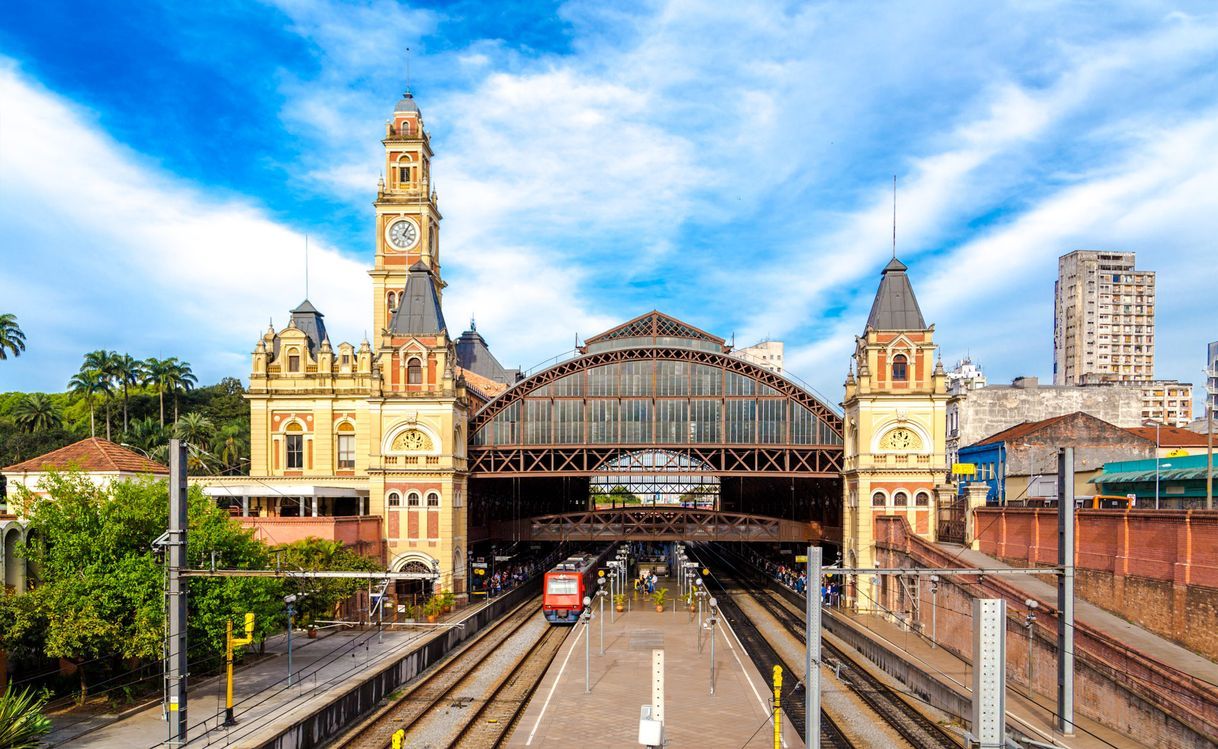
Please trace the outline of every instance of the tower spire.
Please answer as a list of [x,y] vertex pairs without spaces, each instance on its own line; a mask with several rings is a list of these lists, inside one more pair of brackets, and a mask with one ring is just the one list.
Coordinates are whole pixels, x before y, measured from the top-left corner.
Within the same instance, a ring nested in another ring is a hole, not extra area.
[[896,260],[896,202],[897,178],[895,174],[893,176],[893,208],[892,231],[892,258]]
[[412,96],[411,85],[411,47],[405,47],[406,67],[406,87],[404,96],[408,98]]
[[305,291],[305,299],[309,299],[309,274],[308,241],[308,235],[306,234],[304,238],[304,269],[305,277],[304,281]]

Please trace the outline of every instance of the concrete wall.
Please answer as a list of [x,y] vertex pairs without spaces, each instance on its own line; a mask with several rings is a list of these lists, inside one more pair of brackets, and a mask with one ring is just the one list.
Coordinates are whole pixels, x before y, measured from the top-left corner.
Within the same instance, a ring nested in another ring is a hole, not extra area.
[[[1079,597],[1210,658],[1218,660],[1218,511],[1161,511],[1147,510],[1111,511],[1082,510],[1076,514],[1076,591]],[[979,508],[977,512],[979,550],[1016,565],[1056,563],[1056,509],[1009,508]]]
[[366,677],[363,681],[353,685],[347,684],[337,687],[325,695],[325,704],[298,718],[271,737],[241,744],[252,749],[317,749],[324,746],[379,706],[381,700],[440,660],[450,651],[482,630],[492,621],[514,606],[537,594],[537,585],[529,584],[520,587],[462,620],[465,627],[449,629],[433,637],[423,645]]
[[[1076,678],[1076,712],[1129,735],[1134,740],[1157,749],[1190,749],[1214,746],[1218,738],[1218,688],[1138,651],[1079,621],[1075,626]],[[1024,595],[998,576],[983,577],[943,576],[937,595],[937,638],[940,645],[966,660],[971,660],[973,629],[971,601],[976,598],[1006,598],[1011,612],[1007,624],[1007,679],[1054,699],[1056,693],[1056,665],[1057,609],[1040,600],[1040,613],[1032,631],[1032,672],[1029,680],[1028,631],[1023,625]],[[876,532],[879,566],[961,567],[961,561],[947,551],[913,535],[902,518],[878,518]],[[885,578],[880,594],[886,607],[899,614],[913,610],[901,587]],[[930,602],[929,580],[920,575],[921,601]]]
[[949,400],[949,413],[954,407],[958,414],[958,434],[953,438],[959,447],[967,446],[991,435],[1025,421],[1037,421],[1078,411],[1082,411],[1120,427],[1141,426],[1141,395],[1138,386],[1095,386],[1079,387],[1035,386],[1023,387],[991,385],[977,390],[965,391]]

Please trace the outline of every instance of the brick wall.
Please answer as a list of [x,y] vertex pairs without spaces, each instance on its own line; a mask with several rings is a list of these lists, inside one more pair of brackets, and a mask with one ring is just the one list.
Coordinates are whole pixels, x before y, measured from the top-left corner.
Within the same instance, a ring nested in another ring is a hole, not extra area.
[[[1102,632],[1075,621],[1076,678],[1076,713],[1103,723],[1145,745],[1161,749],[1213,747],[1218,741],[1218,688],[1140,652],[1134,651]],[[937,594],[937,639],[940,645],[966,660],[971,660],[973,629],[970,602],[975,598],[1006,598],[1010,612],[1007,624],[1007,683],[1028,688],[1028,631],[1023,625],[1024,595],[1000,576],[943,576]],[[876,518],[877,566],[958,567],[963,563],[949,552],[912,534],[904,517]],[[1058,611],[1041,600],[1039,614],[1032,632],[1033,690],[1054,699],[1056,693],[1056,648]],[[911,618],[913,605],[902,587],[887,580],[881,585],[882,603],[891,611]],[[932,598],[926,576],[919,576],[921,604],[926,607]],[[910,623],[924,632],[929,632],[928,614]]]
[[[1218,512],[1133,510],[1126,511],[1082,510],[1076,513],[1076,592],[1079,597],[1214,660],[1218,658]],[[1016,565],[1056,563],[1057,512],[1055,508],[977,508],[976,513],[977,540],[981,551]]]

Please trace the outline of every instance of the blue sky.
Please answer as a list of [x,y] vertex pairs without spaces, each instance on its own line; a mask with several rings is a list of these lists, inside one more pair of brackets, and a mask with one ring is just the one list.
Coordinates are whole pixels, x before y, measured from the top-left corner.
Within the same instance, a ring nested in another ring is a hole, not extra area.
[[787,341],[788,369],[834,400],[891,243],[891,178],[899,179],[898,248],[948,364],[970,352],[995,382],[1026,373],[1051,378],[1053,283],[1058,255],[1079,247],[1130,250],[1159,275],[1158,376],[1199,382],[1206,341],[1218,339],[1212,300],[1218,253],[1218,17],[1213,3],[699,3],[347,3],[289,0],[265,3],[24,3],[0,15],[0,311],[17,313],[31,345],[25,355],[0,364],[0,389],[62,389],[88,349],[188,359],[204,382],[248,374],[250,350],[271,317],[279,327],[303,294],[303,235],[311,237],[311,296],[336,339],[358,341],[370,323],[371,202],[381,165],[382,126],[404,87],[404,48],[413,48],[413,86],[438,153],[433,173],[445,219],[441,236],[449,326],[460,330],[472,314],[504,364],[528,367],[569,349],[573,341],[655,307],[746,344],[767,336]]

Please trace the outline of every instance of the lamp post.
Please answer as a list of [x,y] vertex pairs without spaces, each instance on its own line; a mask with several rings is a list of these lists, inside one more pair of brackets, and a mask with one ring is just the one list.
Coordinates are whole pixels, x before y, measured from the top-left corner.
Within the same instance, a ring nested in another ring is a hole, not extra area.
[[712,596],[709,600],[709,608],[707,624],[710,641],[710,694],[714,696],[715,690],[715,671],[716,667],[715,658],[715,626],[717,622],[716,614],[717,610],[717,599]]
[[592,616],[591,598],[586,596],[583,598],[584,610],[581,617],[584,623],[585,645],[585,693],[590,693],[590,623]]
[[1156,510],[1160,509],[1160,468],[1171,468],[1173,464],[1169,463],[1161,464],[1158,456],[1156,453],[1156,465],[1155,488],[1155,504]]
[[702,627],[702,598],[704,594],[703,583],[701,577],[694,578],[694,585],[695,597],[697,598],[698,618],[698,626]]
[[939,579],[939,575],[930,575],[930,587],[932,599],[931,648],[937,648],[937,594]]
[[606,595],[604,588],[605,579],[599,576],[597,580],[598,585],[597,598],[599,599],[600,609],[599,615],[600,623],[600,655],[604,656],[604,599]]
[[1028,686],[1030,695],[1034,690],[1034,668],[1033,655],[1034,635],[1033,626],[1036,619],[1036,611],[1038,607],[1038,602],[1033,599],[1026,599],[1025,604],[1027,608],[1027,612],[1025,616],[1025,626],[1027,630],[1028,646],[1027,655],[1028,661],[1027,670]]
[[287,686],[291,687],[293,674],[292,661],[292,632],[294,621],[294,616],[296,612],[294,605],[298,598],[297,594],[291,594],[283,598],[287,609],[287,667],[288,671],[287,680]]

